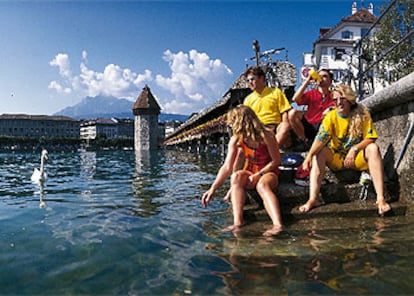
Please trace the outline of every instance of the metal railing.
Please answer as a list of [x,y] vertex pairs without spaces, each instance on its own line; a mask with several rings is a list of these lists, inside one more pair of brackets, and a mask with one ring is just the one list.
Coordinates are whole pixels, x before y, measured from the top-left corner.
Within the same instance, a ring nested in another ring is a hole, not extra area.
[[[405,34],[397,41],[391,46],[383,50],[377,57],[368,63],[366,59],[364,59],[364,54],[370,51],[369,46],[367,46],[364,50],[364,46],[368,45],[371,42],[375,41],[375,34],[373,38],[371,33],[390,12],[393,6],[395,6],[397,10],[400,1],[392,0],[377,19],[359,40],[355,43],[353,50],[356,54],[358,58],[358,72],[357,76],[358,86],[358,92],[359,100],[363,100],[365,92],[364,82],[372,80],[372,93],[374,90],[374,80],[376,75],[372,75],[377,71],[373,68],[377,65],[387,57],[391,53],[401,46],[405,42],[410,41],[413,43],[412,37],[414,37],[414,30],[409,28]],[[414,54],[414,48],[411,53]]]

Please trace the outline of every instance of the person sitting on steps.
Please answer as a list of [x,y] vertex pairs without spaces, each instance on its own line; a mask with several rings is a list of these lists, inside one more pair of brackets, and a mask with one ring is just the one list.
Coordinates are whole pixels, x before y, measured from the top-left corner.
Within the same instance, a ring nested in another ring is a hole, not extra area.
[[[288,117],[288,112],[291,108],[291,106],[285,95],[280,88],[274,88],[266,86],[265,73],[263,69],[259,66],[252,66],[247,68],[243,75],[246,80],[246,83],[252,91],[244,100],[243,104],[251,108],[255,113],[258,118],[265,126],[273,131],[279,146],[290,146],[289,139],[290,141],[289,133],[290,127]],[[243,152],[239,149],[233,169],[234,172],[242,168],[244,163]],[[231,187],[223,199],[226,201],[230,200],[230,197]]]
[[[229,141],[227,155],[223,164],[219,170],[215,180],[208,191],[203,194],[201,200],[202,205],[206,208],[216,191],[225,181],[231,175],[231,184],[230,197],[232,206],[233,218],[233,224],[223,230],[228,231],[237,231],[244,225],[243,214],[244,206],[246,198],[246,189],[256,189],[263,202],[265,208],[272,221],[273,226],[262,234],[265,236],[277,235],[282,229],[282,223],[279,202],[274,192],[274,190],[278,184],[278,180],[280,160],[280,155],[277,142],[273,131],[267,129],[264,125],[258,118],[252,109],[244,105],[240,105],[228,112],[227,121],[232,130],[232,135]],[[233,173],[233,169],[238,152],[240,146],[244,153],[245,163],[244,168]]]
[[289,127],[288,111],[291,110],[291,106],[284,93],[280,88],[272,88],[266,86],[265,73],[261,67],[257,66],[252,66],[245,71],[244,76],[249,87],[253,91],[244,100],[243,104],[249,107],[254,111],[261,122],[274,131],[279,146],[288,146],[290,125]]
[[295,93],[292,99],[299,106],[307,106],[307,110],[305,114],[300,110],[293,108],[287,112],[290,126],[297,136],[301,144],[304,145],[307,150],[316,135],[323,117],[327,112],[336,105],[332,99],[330,89],[333,79],[333,75],[328,69],[321,69],[318,73],[321,79],[320,81],[316,81],[317,85],[317,89],[306,90],[309,85],[314,82],[315,82],[310,74]]
[[385,201],[384,194],[384,176],[382,159],[378,145],[375,142],[377,135],[369,112],[366,107],[356,102],[356,95],[349,85],[341,84],[333,90],[333,98],[336,103],[336,109],[331,111],[324,117],[321,126],[303,163],[303,170],[310,170],[310,183],[309,198],[307,202],[299,207],[299,211],[305,213],[322,204],[318,199],[320,191],[321,184],[325,174],[326,165],[333,171],[345,168],[349,168],[361,171],[369,169],[377,196],[376,202],[379,215],[383,215],[391,209],[390,205]]

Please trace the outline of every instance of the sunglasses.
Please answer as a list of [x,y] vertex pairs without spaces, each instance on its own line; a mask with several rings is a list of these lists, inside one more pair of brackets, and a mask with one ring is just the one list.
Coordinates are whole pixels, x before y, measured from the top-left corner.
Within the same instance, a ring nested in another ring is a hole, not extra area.
[[325,74],[321,75],[320,76],[320,77],[325,78],[329,78],[329,75]]
[[254,77],[248,78],[246,80],[248,83],[252,82],[256,80],[256,77],[252,76]]

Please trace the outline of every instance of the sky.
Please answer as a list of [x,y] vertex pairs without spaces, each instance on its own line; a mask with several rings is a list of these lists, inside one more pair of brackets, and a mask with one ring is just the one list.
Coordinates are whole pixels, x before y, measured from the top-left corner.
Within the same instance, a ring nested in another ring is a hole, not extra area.
[[[66,107],[79,103],[83,98],[101,95],[131,100],[131,107],[146,84],[162,108],[161,112],[186,115],[206,109],[220,99],[247,67],[256,63],[249,59],[254,56],[252,41],[258,39],[261,51],[282,47],[287,49],[288,60],[298,68],[298,79],[304,53],[312,52],[313,42],[319,37],[319,28],[336,26],[343,17],[351,15],[352,0],[336,0],[312,1],[308,0],[238,1],[72,1],[0,1],[0,114],[15,113],[52,115]],[[370,2],[374,3],[374,14],[379,15],[378,9],[386,0],[374,1],[359,1],[358,8],[367,7]],[[286,60],[286,51],[273,56],[273,60]]]

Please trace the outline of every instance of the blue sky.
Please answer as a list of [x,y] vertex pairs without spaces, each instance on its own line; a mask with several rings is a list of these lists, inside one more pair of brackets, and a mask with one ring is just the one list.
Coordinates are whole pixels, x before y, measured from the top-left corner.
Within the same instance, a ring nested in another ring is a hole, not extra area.
[[[220,98],[243,71],[247,64],[253,65],[249,58],[253,56],[252,41],[259,40],[262,51],[278,47],[287,47],[289,61],[300,69],[303,53],[312,51],[312,44],[318,37],[320,27],[334,27],[342,18],[351,15],[352,0],[310,1],[229,1],[0,1],[0,66],[0,113],[52,114],[64,108],[79,103],[85,96],[107,95],[130,99],[133,103],[144,86],[148,85],[161,106],[163,113],[191,114],[210,106]],[[378,7],[386,1],[364,1],[365,8],[369,2],[374,3],[374,13],[378,16]],[[284,52],[274,58],[285,59]],[[359,9],[362,5],[361,1],[357,1]]]

